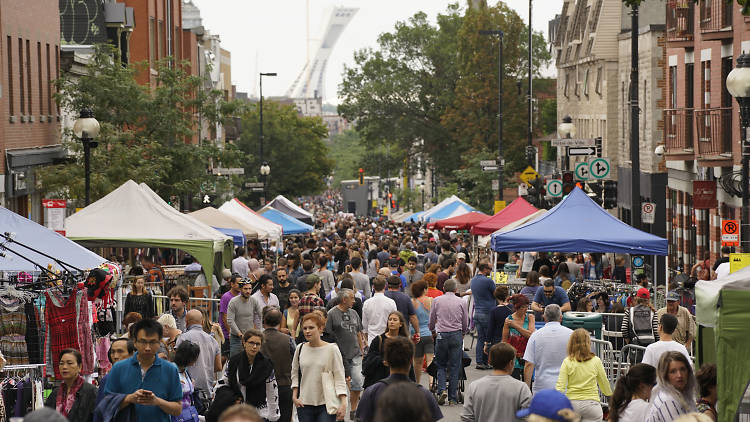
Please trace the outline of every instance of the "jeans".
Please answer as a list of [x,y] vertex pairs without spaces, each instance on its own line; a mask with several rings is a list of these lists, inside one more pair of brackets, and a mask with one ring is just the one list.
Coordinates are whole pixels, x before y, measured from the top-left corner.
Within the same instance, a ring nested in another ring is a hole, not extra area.
[[487,312],[476,310],[475,309],[473,318],[476,329],[477,336],[476,355],[476,364],[479,365],[488,363],[488,359],[483,350],[483,345],[489,340],[487,335],[488,331],[488,326],[489,316]]
[[233,356],[238,353],[243,352],[243,349],[241,337],[240,337],[233,334],[231,335],[230,336],[230,357]]
[[336,422],[336,415],[328,415],[325,405],[314,406],[310,405],[305,405],[305,406],[297,408],[297,413],[299,422]]
[[435,360],[438,367],[437,378],[438,384],[437,391],[440,395],[445,389],[446,379],[448,375],[448,397],[450,401],[457,401],[457,389],[462,362],[463,348],[463,335],[461,331],[454,331],[452,332],[442,332],[437,334],[437,341],[435,355]]
[[278,386],[278,396],[280,415],[278,422],[291,422],[292,418],[293,409],[292,392],[291,386]]

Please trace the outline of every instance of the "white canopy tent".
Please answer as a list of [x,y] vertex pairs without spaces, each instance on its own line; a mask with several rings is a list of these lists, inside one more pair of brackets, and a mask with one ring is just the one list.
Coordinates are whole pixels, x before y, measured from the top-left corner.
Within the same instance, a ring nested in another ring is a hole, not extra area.
[[[255,238],[259,235],[256,229],[213,207],[208,207],[189,213],[188,215],[212,227],[217,227],[235,229],[240,230],[248,238]],[[235,245],[238,246],[245,246],[243,245]]]
[[246,225],[253,228],[257,232],[259,240],[271,240],[280,239],[283,234],[283,230],[281,226],[259,215],[236,198],[226,202],[219,207],[219,211],[223,212]]
[[282,195],[279,195],[271,201],[264,207],[257,212],[261,213],[268,208],[273,208],[283,213],[308,224],[312,224],[314,220],[313,214],[300,207]]

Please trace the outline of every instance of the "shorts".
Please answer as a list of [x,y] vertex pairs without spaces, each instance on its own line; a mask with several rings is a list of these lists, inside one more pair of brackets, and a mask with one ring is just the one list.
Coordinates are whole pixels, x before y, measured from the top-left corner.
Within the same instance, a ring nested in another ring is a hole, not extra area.
[[434,354],[434,342],[432,336],[423,336],[425,337],[420,337],[420,341],[415,345],[415,352],[414,357],[418,358],[422,358],[427,354]]
[[351,377],[351,391],[363,391],[364,377],[362,373],[362,362],[363,358],[361,355],[350,359],[343,358],[343,364],[345,371],[345,377]]

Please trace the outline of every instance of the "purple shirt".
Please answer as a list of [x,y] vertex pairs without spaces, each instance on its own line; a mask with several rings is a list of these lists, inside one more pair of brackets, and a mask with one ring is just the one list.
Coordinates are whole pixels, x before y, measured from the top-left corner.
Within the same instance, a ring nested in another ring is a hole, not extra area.
[[430,331],[443,332],[449,332],[460,331],[466,334],[468,326],[468,313],[465,301],[456,296],[454,292],[446,292],[445,294],[434,299],[431,307],[429,321],[429,327]]
[[[230,301],[234,296],[230,290],[225,293],[221,298],[220,303],[220,314],[225,315],[227,314],[228,305]],[[228,327],[224,323],[223,318],[220,318],[220,325],[222,329],[225,339],[229,339],[229,331]]]

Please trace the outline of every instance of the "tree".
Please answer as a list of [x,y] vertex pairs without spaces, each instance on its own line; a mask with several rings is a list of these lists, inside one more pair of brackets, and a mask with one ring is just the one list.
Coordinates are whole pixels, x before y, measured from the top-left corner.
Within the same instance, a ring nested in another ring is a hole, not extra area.
[[333,186],[338,186],[342,180],[347,180],[357,178],[358,169],[364,167],[364,163],[366,150],[357,131],[351,129],[332,137],[328,156],[334,165],[333,172]]
[[[97,200],[130,179],[147,184],[163,198],[169,199],[175,197],[188,201],[202,194],[201,189],[213,181],[207,170],[209,163],[238,164],[244,156],[230,145],[221,150],[208,141],[195,146],[184,143],[195,133],[201,115],[210,123],[222,121],[226,112],[231,112],[233,107],[224,103],[219,92],[202,90],[202,79],[188,74],[183,64],[176,65],[168,58],[157,63],[157,88],[150,90],[136,82],[135,75],[140,64],[123,66],[111,46],[103,45],[96,48],[85,75],[77,76],[66,74],[56,81],[57,90],[56,101],[64,109],[77,111],[86,108],[91,108],[101,126],[101,131],[96,140],[100,146],[92,150],[91,167],[91,199]],[[64,134],[63,144],[71,154],[67,163],[46,167],[38,175],[43,191],[56,197],[77,201],[81,206],[84,195],[84,179],[82,145],[69,131]],[[232,189],[237,180],[232,183],[218,184],[225,189]]]
[[[272,172],[267,180],[268,198],[278,194],[295,196],[319,193],[326,187],[326,180],[333,168],[333,163],[329,157],[328,148],[324,141],[328,135],[326,127],[320,117],[306,117],[299,115],[293,106],[280,104],[273,101],[266,101],[263,108],[264,116],[264,153],[263,160],[268,162]],[[246,108],[242,116],[242,132],[236,146],[244,153],[255,158],[245,162],[245,175],[258,175],[261,164],[259,157],[256,153],[260,150],[259,137],[259,108],[256,103]],[[243,192],[238,196],[248,200],[252,197],[249,192]]]

